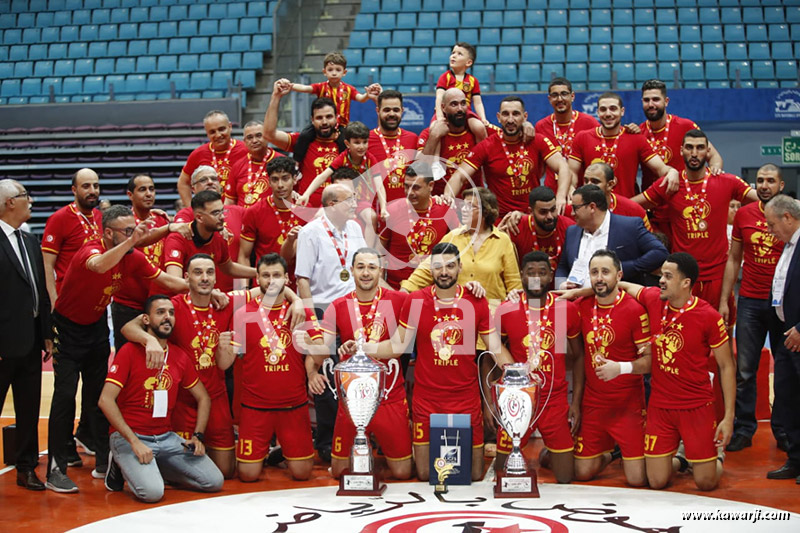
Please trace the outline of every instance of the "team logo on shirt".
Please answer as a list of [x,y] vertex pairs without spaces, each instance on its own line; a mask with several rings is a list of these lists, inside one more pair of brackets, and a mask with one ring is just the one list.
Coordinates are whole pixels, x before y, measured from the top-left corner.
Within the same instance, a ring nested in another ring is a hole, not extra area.
[[174,258],[178,258],[180,255],[180,251],[176,250],[173,250],[170,255]]
[[461,328],[451,323],[437,324],[431,332],[431,340],[440,361],[449,361],[455,353],[455,346],[460,344],[463,338],[463,332]]
[[[615,334],[613,329],[607,324],[600,323],[596,334],[595,331],[590,331],[586,336],[586,342],[591,348],[592,354],[596,356],[601,356],[604,358],[608,358],[608,347],[615,341]],[[597,358],[593,357],[592,362],[593,367],[600,366],[601,362],[598,362]]]
[[369,342],[380,342],[381,339],[386,331],[386,327],[382,321],[373,321],[369,327],[363,328],[358,328],[354,333],[354,338],[357,339],[362,336]]
[[657,337],[656,342],[660,364],[667,371],[677,374],[677,369],[673,370],[670,366],[675,360],[675,354],[683,348],[684,344],[684,340],[682,334],[677,327],[683,324],[678,324],[676,327]]
[[54,236],[52,235],[47,235],[46,239],[45,240],[49,242],[53,242],[54,240]]
[[766,257],[772,250],[776,244],[776,240],[772,234],[759,231],[755,231],[750,235],[750,240],[754,250],[756,263],[767,264],[775,264],[775,258]]
[[287,330],[281,329],[278,335],[278,339],[275,347],[271,349],[270,340],[267,336],[263,336],[260,341],[260,345],[264,351],[265,359],[268,364],[273,366],[275,368],[267,367],[270,370],[287,370],[287,369],[276,365],[280,365],[286,357],[286,349],[291,343],[291,336]]
[[686,221],[686,228],[689,233],[688,238],[697,238],[708,237],[708,225],[706,221],[710,215],[711,211],[710,205],[704,197],[700,199],[695,199],[693,204],[684,208],[682,212],[682,216]]

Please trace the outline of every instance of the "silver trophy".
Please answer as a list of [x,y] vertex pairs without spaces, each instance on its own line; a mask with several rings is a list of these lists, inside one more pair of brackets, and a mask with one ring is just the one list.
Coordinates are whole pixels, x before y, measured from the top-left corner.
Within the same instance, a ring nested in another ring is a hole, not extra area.
[[[328,385],[335,398],[341,398],[356,429],[356,435],[351,450],[349,468],[342,473],[337,495],[368,496],[377,496],[382,494],[386,487],[373,472],[373,461],[371,445],[366,433],[366,429],[382,401],[388,397],[400,374],[400,365],[396,359],[388,360],[388,368],[364,354],[362,339],[358,339],[356,353],[348,359],[335,365],[331,359],[324,360],[323,368],[326,373],[332,371],[335,381],[335,388]],[[393,372],[394,376],[390,386],[386,388],[386,377]]]

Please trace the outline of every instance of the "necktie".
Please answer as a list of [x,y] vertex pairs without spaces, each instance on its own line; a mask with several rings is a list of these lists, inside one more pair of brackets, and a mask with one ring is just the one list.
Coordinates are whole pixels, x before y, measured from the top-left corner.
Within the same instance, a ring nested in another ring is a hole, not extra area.
[[16,229],[14,232],[16,236],[23,267],[25,272],[31,289],[33,301],[33,309],[34,315],[38,315],[38,296],[34,278],[33,277],[28,262],[28,258],[20,230]]

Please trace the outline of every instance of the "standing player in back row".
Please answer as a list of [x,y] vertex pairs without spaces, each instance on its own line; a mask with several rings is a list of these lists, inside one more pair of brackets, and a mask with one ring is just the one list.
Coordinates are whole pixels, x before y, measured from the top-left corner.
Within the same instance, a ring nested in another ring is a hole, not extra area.
[[[467,110],[467,121],[469,129],[475,137],[476,142],[480,142],[486,137],[488,122],[480,93],[480,85],[478,79],[467,71],[474,63],[476,59],[476,50],[474,46],[465,42],[458,42],[453,47],[449,59],[449,69],[441,75],[437,83],[435,106],[435,120],[442,120],[446,117],[442,107],[445,92],[449,89],[454,88],[462,90],[466,96]],[[474,101],[474,112],[469,108]]]
[[417,135],[410,131],[403,130],[399,127],[404,113],[402,92],[394,90],[384,90],[378,97],[376,109],[378,116],[378,127],[370,131],[368,142],[368,154],[380,167],[375,170],[381,173],[386,193],[386,199],[387,203],[404,197],[404,176],[405,168],[416,157]]

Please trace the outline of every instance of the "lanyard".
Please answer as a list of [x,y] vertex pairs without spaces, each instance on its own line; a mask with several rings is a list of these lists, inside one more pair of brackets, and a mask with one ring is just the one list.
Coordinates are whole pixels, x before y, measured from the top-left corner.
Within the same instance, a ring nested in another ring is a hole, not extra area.
[[281,307],[277,322],[270,323],[268,315],[259,301],[259,312],[263,327],[264,335],[261,341],[262,348],[269,348],[267,360],[270,364],[278,364],[285,348],[281,341],[280,331],[285,324],[285,316],[289,307],[289,301],[284,301]]
[[690,297],[684,306],[674,314],[670,321],[668,323],[666,318],[669,306],[669,301],[665,302],[662,310],[661,319],[661,332],[655,337],[657,339],[664,335],[667,329],[671,328],[678,318],[680,318],[694,303],[694,297]]
[[70,206],[71,210],[75,213],[84,232],[84,234],[88,236],[85,240],[90,240],[96,238],[100,238],[100,233],[94,220],[94,214],[91,220],[82,212],[78,209],[77,205],[74,201]]
[[527,327],[530,340],[530,345],[528,357],[528,361],[535,363],[531,369],[534,370],[539,367],[541,360],[539,356],[541,343],[541,336],[549,321],[549,314],[551,309],[555,302],[555,297],[548,292],[544,306],[539,314],[540,319],[536,321],[537,327],[536,333],[534,333],[533,324],[534,324],[529,300],[520,301],[520,305],[526,317]]
[[[596,296],[595,298],[593,308],[592,322],[593,338],[591,343],[595,348],[596,353],[601,351],[602,345],[600,341],[600,326],[602,319],[598,319],[598,304]],[[618,294],[613,303],[610,310],[606,314],[604,318],[607,320],[607,325],[611,314],[622,298],[624,291],[620,290],[619,289]]]
[[575,132],[575,127],[578,115],[578,111],[573,111],[567,129],[566,133],[560,133],[557,123],[556,117],[554,112],[551,116],[554,137],[559,146],[562,148],[561,153],[566,155],[566,151],[571,147]]
[[348,243],[346,231],[342,230],[342,235],[344,242],[344,254],[339,246],[337,241],[333,234],[331,229],[324,215],[322,218],[322,222],[326,231],[332,242],[339,257],[340,262],[343,269],[346,270],[346,259],[348,252]]
[[230,166],[230,161],[229,157],[236,143],[236,139],[232,140],[228,149],[225,153],[221,161],[218,164],[217,154],[213,147],[209,141],[209,148],[211,152],[212,156],[212,163],[211,165],[219,174],[221,165]]
[[[559,239],[559,236],[556,228],[545,237],[555,234],[555,238],[556,250],[555,255],[548,255],[551,263],[554,269],[557,267],[558,259],[562,251],[562,247],[563,241]],[[533,249],[535,250],[544,251],[540,248],[539,243],[538,236],[535,225],[535,221],[533,215],[529,215],[529,225],[533,242]]]
[[369,310],[365,317],[369,320],[369,331],[365,328],[360,310],[360,304],[355,291],[351,293],[354,309],[354,315],[357,328],[354,337],[358,337],[362,342],[366,342],[371,337],[372,325],[377,317],[376,314],[377,306],[383,295],[383,289],[379,287],[373,299]]
[[646,136],[665,163],[669,161],[667,144],[672,117],[668,113],[665,127],[659,131],[663,131],[663,135],[660,140],[655,138],[655,133],[652,129],[649,121],[645,122]]
[[619,133],[614,138],[613,144],[609,147],[606,141],[607,139],[601,132],[601,128],[597,128],[596,132],[601,141],[602,155],[603,161],[613,168],[615,169],[618,163],[617,150],[620,140],[625,131],[621,129]]
[[275,216],[278,222],[280,230],[280,235],[277,240],[278,244],[282,245],[285,241],[289,231],[299,224],[299,221],[293,212],[289,211],[289,217],[285,220],[281,216],[276,204],[271,196],[267,198],[267,202],[273,210]]
[[507,168],[507,174],[510,176],[523,176],[523,170],[524,150],[521,148],[516,152],[515,157],[512,157],[508,149],[508,146],[504,140],[500,137],[500,143],[502,147],[509,164]]
[[207,319],[205,326],[202,326],[189,295],[185,295],[184,299],[188,306],[191,314],[193,323],[196,333],[196,337],[200,343],[198,347],[201,354],[201,359],[205,355],[209,347],[210,340],[212,335],[212,325],[215,324],[213,317],[213,311],[209,305]]
[[[411,225],[406,239],[413,253],[417,255],[423,254],[423,241],[425,234],[425,229],[431,226],[433,222],[430,215],[433,204],[433,200],[429,200],[429,205],[424,215],[420,216],[416,210],[412,210],[411,202],[407,203],[408,218]],[[417,214],[417,221],[414,220],[414,214]]]

